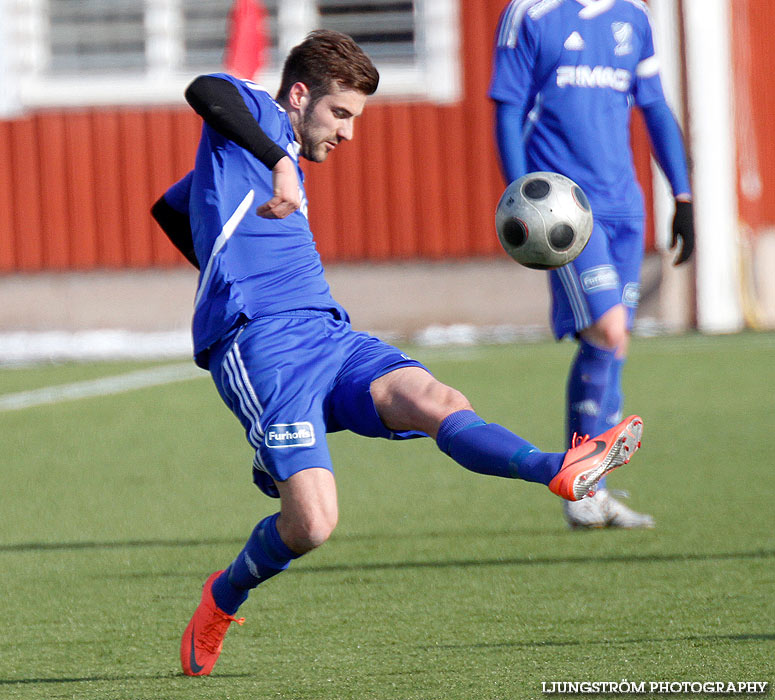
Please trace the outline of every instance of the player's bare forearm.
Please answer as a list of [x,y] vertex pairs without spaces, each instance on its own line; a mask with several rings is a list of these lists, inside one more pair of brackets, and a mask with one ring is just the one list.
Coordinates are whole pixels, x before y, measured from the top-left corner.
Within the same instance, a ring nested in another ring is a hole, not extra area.
[[301,207],[301,196],[296,166],[290,157],[286,156],[278,161],[272,169],[273,197],[257,208],[256,214],[261,217],[269,219],[276,219],[285,218]]

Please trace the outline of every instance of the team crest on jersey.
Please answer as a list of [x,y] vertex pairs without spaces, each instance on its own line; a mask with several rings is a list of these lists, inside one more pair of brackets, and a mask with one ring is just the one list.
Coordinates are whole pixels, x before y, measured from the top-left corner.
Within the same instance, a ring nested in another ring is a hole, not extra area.
[[640,298],[640,287],[639,283],[631,282],[625,285],[622,296],[622,300],[625,306],[636,308],[638,305]]
[[611,26],[614,38],[617,43],[614,50],[617,56],[623,56],[632,53],[633,49],[632,40],[633,32],[633,28],[631,24],[627,22],[613,22]]
[[314,428],[312,424],[308,422],[297,422],[299,423],[281,424],[273,424],[267,427],[265,434],[265,443],[268,448],[285,448],[305,446],[311,446],[315,444],[315,437]]

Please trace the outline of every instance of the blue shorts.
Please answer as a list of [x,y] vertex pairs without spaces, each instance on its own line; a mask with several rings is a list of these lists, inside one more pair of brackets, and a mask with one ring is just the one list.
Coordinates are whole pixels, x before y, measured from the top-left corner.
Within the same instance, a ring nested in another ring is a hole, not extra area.
[[362,436],[401,439],[427,436],[419,431],[390,432],[377,415],[369,390],[373,380],[395,369],[414,366],[425,368],[393,346],[365,333],[353,331],[349,323],[323,311],[302,310],[262,317],[248,321],[210,349],[209,368],[220,395],[245,428],[248,441],[255,450],[253,481],[267,495],[279,497],[275,481],[284,481],[294,474],[310,467],[320,467],[333,471],[325,433],[347,429]]
[[632,327],[640,296],[640,273],[644,252],[644,223],[642,219],[602,220],[596,218],[589,242],[580,255],[572,262],[561,268],[550,271],[550,282],[552,301],[552,323],[554,335],[558,340],[569,334],[577,334],[597,321],[609,310],[618,304],[623,304],[628,312],[628,328]]

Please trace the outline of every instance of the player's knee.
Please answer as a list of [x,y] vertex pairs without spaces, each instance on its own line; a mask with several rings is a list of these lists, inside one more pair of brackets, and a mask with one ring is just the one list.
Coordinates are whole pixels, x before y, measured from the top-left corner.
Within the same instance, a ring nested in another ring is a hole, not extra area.
[[466,396],[458,390],[448,386],[442,385],[443,389],[440,391],[439,400],[439,405],[443,408],[443,412],[447,414],[462,410],[471,410],[472,407]]
[[319,511],[314,513],[310,513],[289,524],[284,535],[286,545],[295,552],[302,554],[310,551],[320,546],[327,541],[334,530],[338,520],[338,513],[334,511]]
[[625,328],[617,327],[609,327],[604,329],[600,336],[602,341],[601,344],[608,349],[617,351],[625,345],[627,337],[627,332]]
[[610,350],[615,350],[620,354],[626,350],[629,336],[626,320],[626,312],[622,306],[618,306],[612,309],[597,322],[583,331],[582,336],[586,340],[594,345]]

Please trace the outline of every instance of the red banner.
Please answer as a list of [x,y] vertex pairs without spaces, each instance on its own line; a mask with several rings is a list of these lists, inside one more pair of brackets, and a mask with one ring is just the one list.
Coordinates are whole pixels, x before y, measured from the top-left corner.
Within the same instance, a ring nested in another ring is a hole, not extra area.
[[268,34],[266,10],[260,0],[235,0],[229,15],[226,46],[224,62],[226,71],[238,77],[250,79],[254,78],[265,64],[270,43]]

